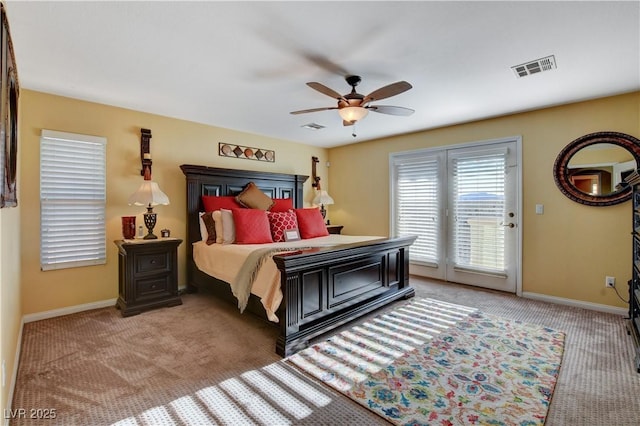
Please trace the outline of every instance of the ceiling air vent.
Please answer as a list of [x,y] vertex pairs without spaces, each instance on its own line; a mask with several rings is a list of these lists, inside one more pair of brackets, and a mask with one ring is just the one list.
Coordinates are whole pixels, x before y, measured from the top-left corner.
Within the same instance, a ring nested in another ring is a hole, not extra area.
[[325,126],[315,123],[309,123],[304,125],[300,126],[311,130],[319,130],[325,128]]
[[550,56],[546,57],[515,66],[511,67],[515,74],[519,78],[549,70],[556,69],[555,55]]

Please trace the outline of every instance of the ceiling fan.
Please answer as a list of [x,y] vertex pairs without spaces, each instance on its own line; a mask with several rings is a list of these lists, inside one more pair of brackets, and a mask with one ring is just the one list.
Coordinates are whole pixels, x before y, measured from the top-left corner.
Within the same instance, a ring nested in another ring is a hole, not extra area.
[[337,109],[343,121],[343,126],[351,126],[366,116],[369,110],[379,113],[400,116],[408,116],[414,113],[413,109],[403,107],[383,105],[370,105],[371,102],[391,97],[404,92],[412,88],[412,85],[405,81],[401,81],[387,85],[372,92],[365,96],[356,92],[356,87],[361,81],[361,76],[350,75],[345,77],[346,82],[353,88],[349,94],[342,95],[322,84],[317,82],[311,82],[305,83],[310,87],[330,97],[337,99],[337,106],[333,107],[328,107],[308,109],[290,112],[293,114],[299,114]]

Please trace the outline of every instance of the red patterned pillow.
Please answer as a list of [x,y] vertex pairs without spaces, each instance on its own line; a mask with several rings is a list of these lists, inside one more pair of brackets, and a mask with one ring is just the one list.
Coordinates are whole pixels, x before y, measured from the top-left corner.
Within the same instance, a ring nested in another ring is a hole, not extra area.
[[329,234],[320,211],[318,208],[303,208],[294,210],[296,215],[301,238],[305,239],[330,235]]
[[233,217],[235,228],[235,244],[253,244],[272,243],[273,241],[271,234],[269,222],[266,211],[258,209],[248,209],[242,208],[233,210]]
[[273,205],[270,209],[271,212],[288,212],[288,211],[293,209],[293,200],[290,198],[275,198],[273,199],[274,203]]
[[268,217],[270,225],[271,233],[274,242],[281,242],[285,241],[284,234],[286,230],[298,228],[296,214],[291,210],[284,212],[269,212]]
[[226,209],[231,210],[237,208],[242,208],[243,206],[237,202],[234,196],[208,196],[202,195],[202,200],[205,212],[210,212],[222,209]]

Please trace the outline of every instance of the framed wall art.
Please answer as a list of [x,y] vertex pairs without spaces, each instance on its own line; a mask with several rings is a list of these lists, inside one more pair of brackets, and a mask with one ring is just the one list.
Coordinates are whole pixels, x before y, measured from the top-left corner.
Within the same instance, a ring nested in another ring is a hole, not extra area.
[[1,48],[0,53],[0,118],[0,163],[3,167],[0,171],[0,207],[17,207],[17,170],[18,136],[18,108],[19,86],[14,53],[10,35],[9,26],[4,3],[0,3],[1,15],[0,44]]
[[219,145],[218,152],[220,156],[268,162],[275,162],[275,151],[259,148],[228,144],[220,142]]

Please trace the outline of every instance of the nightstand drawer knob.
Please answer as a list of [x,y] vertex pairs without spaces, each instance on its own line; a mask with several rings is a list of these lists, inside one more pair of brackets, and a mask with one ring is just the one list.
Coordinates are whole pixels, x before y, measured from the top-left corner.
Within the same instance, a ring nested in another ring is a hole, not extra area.
[[153,259],[149,262],[153,265],[156,264],[156,260],[154,259]]

